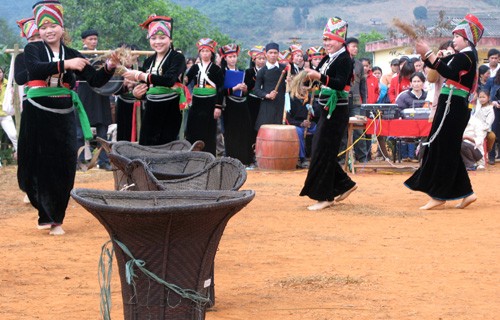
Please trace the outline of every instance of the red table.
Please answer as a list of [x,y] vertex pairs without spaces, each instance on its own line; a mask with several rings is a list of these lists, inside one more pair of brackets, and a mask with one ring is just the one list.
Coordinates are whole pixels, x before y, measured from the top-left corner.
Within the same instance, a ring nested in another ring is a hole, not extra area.
[[401,138],[410,137],[427,137],[429,134],[431,129],[432,123],[427,120],[401,119],[391,120],[369,119],[366,124],[366,133],[379,136],[385,136],[396,137],[396,146],[393,152],[393,161],[396,162],[396,158],[401,163]]
[[424,137],[429,135],[431,129],[432,123],[427,120],[420,120],[404,119],[391,120],[369,119],[366,124],[366,134],[375,134],[378,136],[408,137]]

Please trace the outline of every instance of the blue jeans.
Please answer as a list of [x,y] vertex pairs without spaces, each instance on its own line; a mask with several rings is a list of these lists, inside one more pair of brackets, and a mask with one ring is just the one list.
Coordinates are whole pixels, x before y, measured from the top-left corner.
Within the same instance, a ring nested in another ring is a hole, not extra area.
[[[304,133],[305,127],[295,126],[298,135],[299,143],[299,158],[302,160],[306,158],[306,149]],[[308,128],[307,134],[315,134],[317,127],[316,123],[312,122],[310,128]]]
[[401,158],[404,159],[408,158],[413,159],[415,159],[416,153],[415,155],[416,150],[416,146],[414,142],[410,142],[402,141],[401,144]]

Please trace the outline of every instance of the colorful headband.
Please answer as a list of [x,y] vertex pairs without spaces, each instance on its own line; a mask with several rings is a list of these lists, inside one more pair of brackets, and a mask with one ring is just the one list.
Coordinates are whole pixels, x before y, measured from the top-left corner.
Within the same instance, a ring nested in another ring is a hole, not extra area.
[[285,50],[280,52],[279,52],[278,56],[278,60],[280,61],[284,61],[285,60],[289,61],[291,57],[291,52],[289,50]]
[[456,33],[468,40],[476,46],[478,42],[481,38],[483,34],[484,30],[483,26],[476,16],[471,14],[467,14],[463,20],[456,26],[452,33]]
[[229,45],[222,46],[219,50],[219,52],[222,58],[226,57],[227,55],[235,53],[238,55],[240,51],[240,49],[239,45],[235,44],[227,44]]
[[50,23],[57,24],[64,28],[63,19],[63,12],[64,12],[62,4],[56,0],[49,0],[47,1],[41,1],[37,3],[33,6],[33,11],[36,22],[37,27],[40,28],[43,24]]
[[264,46],[253,46],[248,52],[248,54],[251,58],[253,60],[259,55],[265,55],[266,51]]
[[347,30],[348,26],[347,22],[338,17],[334,17],[329,19],[324,29],[323,33],[323,37],[326,38],[336,40],[340,42],[345,43],[345,40],[347,36]]
[[212,39],[208,38],[202,38],[196,43],[197,49],[198,47],[198,52],[202,50],[201,49],[205,48],[209,50],[213,53],[215,53],[215,49],[217,45],[217,42]]
[[296,53],[297,52],[301,52],[299,53],[303,54],[302,46],[299,44],[294,44],[292,45],[291,45],[289,49],[292,55]]
[[27,39],[29,39],[34,36],[39,34],[38,28],[37,28],[34,17],[30,18],[28,18],[17,21],[16,22],[19,27],[21,30],[21,37],[23,37]]
[[171,17],[163,16],[158,16],[154,14],[149,16],[147,20],[139,25],[143,28],[148,30],[147,39],[149,39],[154,35],[165,35],[171,38],[173,20]]
[[306,52],[310,60],[316,57],[321,58],[326,54],[326,50],[321,46],[314,46],[309,48],[308,48]]

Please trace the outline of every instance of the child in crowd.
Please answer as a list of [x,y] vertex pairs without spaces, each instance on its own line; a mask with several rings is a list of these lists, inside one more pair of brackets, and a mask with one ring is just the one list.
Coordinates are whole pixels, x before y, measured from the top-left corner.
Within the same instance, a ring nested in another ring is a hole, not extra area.
[[493,106],[491,103],[489,93],[487,90],[480,90],[478,96],[478,104],[474,112],[473,117],[478,119],[478,125],[482,134],[478,138],[478,147],[482,154],[482,158],[478,161],[477,166],[478,169],[484,169],[485,162],[484,157],[484,148],[483,143],[488,133],[491,129],[493,123],[495,119],[495,115],[494,113]]

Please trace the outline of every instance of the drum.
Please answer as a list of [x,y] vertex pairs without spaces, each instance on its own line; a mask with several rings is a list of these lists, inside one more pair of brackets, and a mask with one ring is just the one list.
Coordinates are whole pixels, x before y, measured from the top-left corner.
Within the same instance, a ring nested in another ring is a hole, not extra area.
[[294,125],[262,125],[258,132],[256,142],[256,158],[259,169],[276,170],[292,170],[296,169],[299,153],[299,139]]

